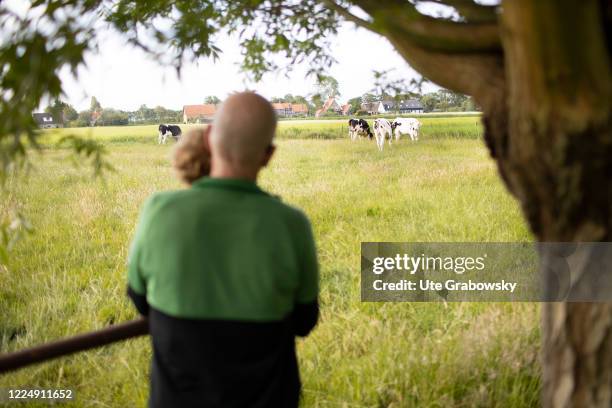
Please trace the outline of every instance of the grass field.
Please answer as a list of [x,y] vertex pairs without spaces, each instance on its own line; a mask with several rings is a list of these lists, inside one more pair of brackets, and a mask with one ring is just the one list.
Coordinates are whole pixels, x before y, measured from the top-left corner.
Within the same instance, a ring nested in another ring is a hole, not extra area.
[[[260,180],[264,188],[283,197],[284,201],[303,208],[312,220],[320,255],[322,319],[312,335],[298,344],[305,406],[328,407],[522,407],[539,405],[540,371],[537,361],[539,308],[534,304],[463,303],[459,304],[361,303],[359,285],[360,241],[522,241],[531,239],[515,201],[507,194],[482,143],[478,117],[425,119],[419,143],[403,140],[379,153],[372,141],[349,142],[343,122],[280,124],[277,155]],[[89,167],[74,168],[66,165],[64,149],[50,149],[36,156],[28,182],[8,186],[10,194],[0,200],[1,212],[11,200],[21,201],[35,228],[35,233],[21,241],[12,253],[9,269],[0,269],[0,351],[5,352],[134,318],[136,313],[125,297],[125,259],[140,204],[154,191],[182,188],[174,179],[169,164],[170,146],[156,146],[155,127],[96,128],[90,136],[108,145],[109,159],[117,171],[106,174],[104,181],[92,181]],[[147,396],[150,347],[145,337],[36,366],[0,377],[0,386],[75,387],[78,406],[115,407],[144,406]],[[50,144],[61,135],[51,132],[45,143]],[[90,130],[76,129],[84,135]]]
[[[157,125],[148,125],[146,126],[110,127],[65,129],[48,131],[43,141],[46,144],[51,145],[68,133],[83,137],[87,137],[110,144],[130,144],[134,143],[157,144]],[[482,129],[479,116],[470,116],[444,117],[419,117],[423,125],[420,132],[421,138],[432,139],[457,138],[464,139],[478,139],[482,137]],[[289,139],[346,139],[348,135],[347,119],[333,119],[331,120],[296,120],[279,122],[277,137],[282,140]],[[181,125],[183,131],[197,125]],[[368,119],[371,127],[373,126],[373,119]]]

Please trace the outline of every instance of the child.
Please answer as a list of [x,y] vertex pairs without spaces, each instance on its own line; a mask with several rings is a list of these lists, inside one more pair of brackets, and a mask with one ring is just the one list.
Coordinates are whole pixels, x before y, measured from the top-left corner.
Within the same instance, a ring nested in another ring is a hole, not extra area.
[[210,152],[208,146],[208,138],[205,128],[195,128],[186,133],[177,144],[173,153],[173,166],[178,178],[185,183],[190,185],[199,178],[209,175],[210,171]]

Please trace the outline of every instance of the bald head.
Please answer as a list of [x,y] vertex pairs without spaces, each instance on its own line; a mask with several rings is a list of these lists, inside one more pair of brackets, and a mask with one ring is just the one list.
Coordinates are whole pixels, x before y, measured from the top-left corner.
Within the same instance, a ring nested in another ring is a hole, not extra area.
[[244,92],[232,95],[226,99],[215,116],[210,136],[210,144],[213,157],[217,157],[231,167],[247,169],[258,169],[265,164],[268,158],[276,127],[276,115],[270,103],[264,98],[252,92]]

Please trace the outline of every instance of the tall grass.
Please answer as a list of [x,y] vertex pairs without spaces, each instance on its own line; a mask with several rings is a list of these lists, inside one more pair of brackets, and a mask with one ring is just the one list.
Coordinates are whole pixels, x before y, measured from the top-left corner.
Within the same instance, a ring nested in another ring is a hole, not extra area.
[[[491,407],[536,407],[540,383],[536,352],[539,338],[537,305],[468,303],[456,304],[360,303],[360,241],[511,241],[531,239],[518,208],[503,187],[481,141],[426,133],[424,122],[422,140],[416,144],[404,139],[379,153],[370,141],[279,139],[276,156],[261,178],[261,185],[289,203],[303,208],[313,222],[321,267],[321,321],[311,336],[298,342],[304,406],[323,407]],[[170,146],[157,146],[149,140],[150,127],[130,128],[136,140],[125,141],[126,134],[101,128],[92,136],[110,142],[110,158],[117,171],[108,174],[104,182],[92,181],[88,173],[65,165],[63,150],[49,151],[36,163],[28,183],[13,185],[11,193],[20,200],[35,226],[35,233],[19,243],[12,255],[9,269],[0,270],[0,352],[6,352],[136,317],[125,295],[125,259],[140,204],[154,191],[182,188],[174,179],[168,161]],[[141,338],[50,362],[0,377],[0,387],[31,386],[77,389],[75,406],[131,407],[144,405],[148,394],[149,340]]]
[[[459,117],[453,117],[433,118],[431,117],[419,118],[422,124],[419,137],[422,139],[438,139],[447,138],[470,139],[478,139],[482,137],[482,127],[479,116],[461,116]],[[278,133],[278,137],[282,139],[348,139],[348,119],[341,120],[333,120],[310,123],[306,121],[302,122],[280,122]],[[373,119],[366,118],[372,130],[373,130]]]

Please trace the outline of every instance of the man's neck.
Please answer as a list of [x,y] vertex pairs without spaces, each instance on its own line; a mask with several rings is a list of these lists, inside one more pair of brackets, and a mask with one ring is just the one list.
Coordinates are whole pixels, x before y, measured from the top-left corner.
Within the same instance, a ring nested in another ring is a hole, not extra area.
[[235,166],[229,165],[223,162],[213,162],[211,165],[210,178],[222,178],[241,179],[256,182],[259,171],[259,169],[255,170],[251,168],[242,168]]

